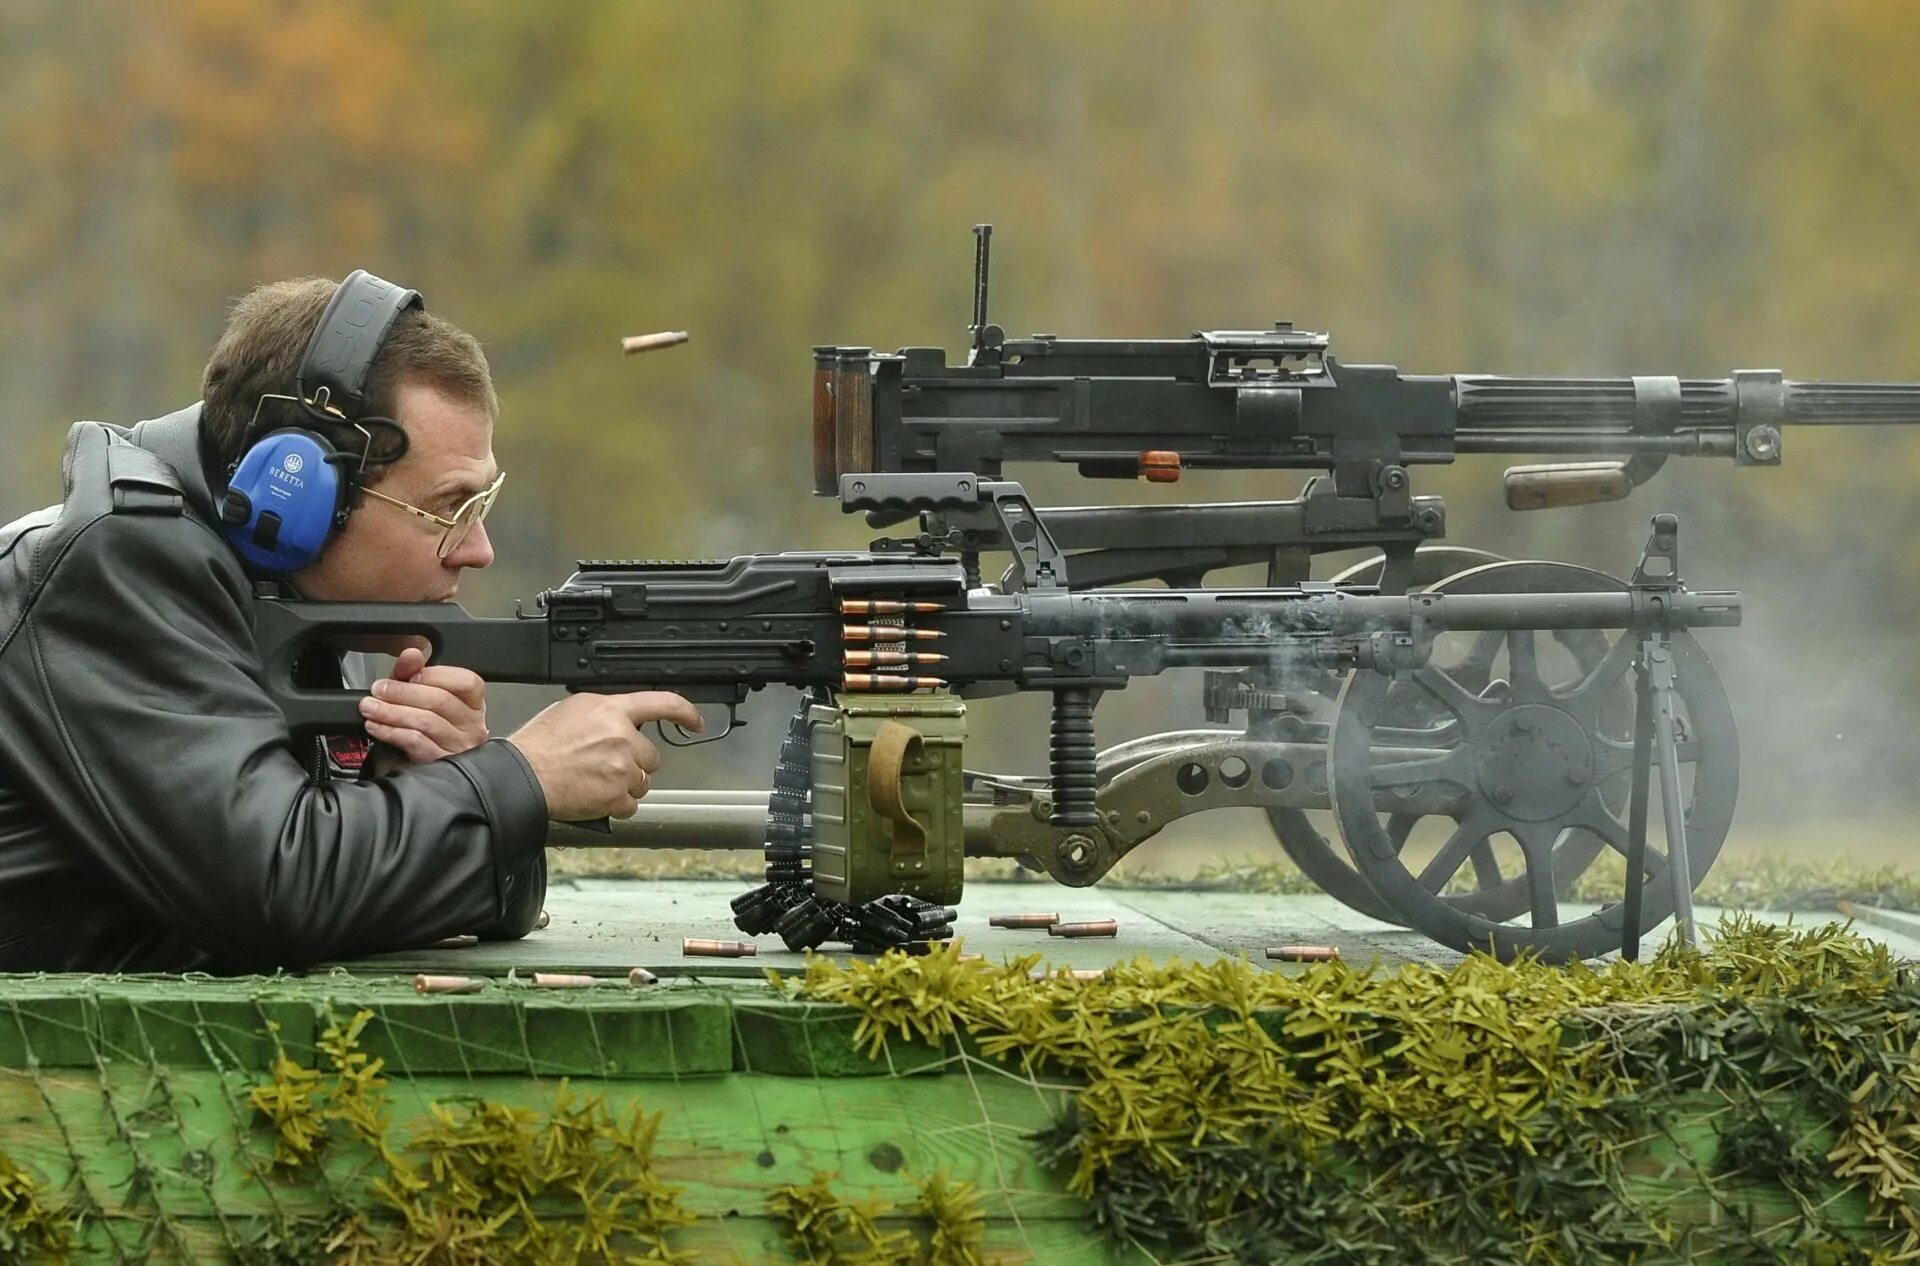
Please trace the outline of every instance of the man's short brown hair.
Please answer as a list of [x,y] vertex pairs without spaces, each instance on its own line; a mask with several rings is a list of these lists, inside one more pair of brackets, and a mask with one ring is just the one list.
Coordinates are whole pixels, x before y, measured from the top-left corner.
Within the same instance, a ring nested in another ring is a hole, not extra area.
[[[301,359],[323,311],[339,283],[327,278],[309,277],[258,285],[234,304],[225,330],[211,353],[203,378],[201,444],[210,471],[221,481],[241,456],[258,405],[261,434],[282,426],[312,426],[312,413],[286,401],[260,399],[267,394],[291,395]],[[486,358],[476,339],[444,319],[418,308],[400,313],[375,359],[366,394],[367,413],[392,419],[402,381],[424,382],[463,402],[484,407],[490,420],[498,417],[498,403]],[[361,441],[349,426],[328,438],[356,453]]]

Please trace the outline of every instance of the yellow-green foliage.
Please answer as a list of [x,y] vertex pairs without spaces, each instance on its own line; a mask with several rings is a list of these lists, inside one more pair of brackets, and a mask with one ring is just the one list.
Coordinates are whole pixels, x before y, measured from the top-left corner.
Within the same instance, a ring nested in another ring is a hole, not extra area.
[[[1839,855],[1818,861],[1798,860],[1771,853],[1720,857],[1699,883],[1694,897],[1698,903],[1736,909],[1818,910],[1831,913],[1838,901],[1862,902],[1906,910],[1920,910],[1920,873],[1890,865],[1867,865]],[[1287,895],[1316,893],[1321,889],[1289,862],[1247,859],[1212,864],[1191,878],[1145,873],[1102,881],[1110,885],[1209,891],[1254,892]],[[1611,902],[1619,900],[1625,885],[1625,862],[1616,852],[1604,851],[1574,880],[1568,896],[1579,901]],[[1467,891],[1473,882],[1470,870],[1462,870],[1448,891]]]
[[[820,1266],[988,1266],[982,1245],[986,1223],[973,1184],[951,1181],[943,1169],[915,1182],[920,1194],[906,1212],[917,1227],[897,1230],[883,1228],[880,1221],[898,1216],[899,1210],[885,1201],[848,1199],[831,1188],[835,1174],[816,1171],[808,1185],[790,1184],[777,1188],[769,1198],[769,1209],[785,1226],[788,1240],[802,1260]],[[925,1229],[924,1243],[912,1230]]]
[[16,1165],[4,1150],[0,1150],[0,1262],[35,1260],[63,1260],[71,1241],[73,1219],[62,1210],[49,1208],[41,1199],[39,1186],[31,1175]]
[[[958,948],[843,965],[815,957],[795,988],[803,998],[849,1005],[861,1015],[857,1038],[876,1054],[889,1039],[963,1040],[1035,1077],[1070,1078],[1079,1088],[1056,1143],[1072,1166],[1070,1186],[1124,1235],[1155,1239],[1183,1229],[1217,1250],[1303,1259],[1302,1244],[1348,1243],[1354,1256],[1310,1260],[1396,1260],[1385,1247],[1409,1236],[1425,1238],[1436,1262],[1477,1245],[1483,1260],[1560,1261],[1702,1250],[1704,1233],[1716,1250],[1806,1247],[1833,1240],[1809,1192],[1804,1216],[1770,1228],[1729,1224],[1683,1232],[1658,1210],[1629,1200],[1618,1162],[1620,1145],[1669,1118],[1680,1094],[1718,1093],[1728,1100],[1723,1131],[1755,1140],[1751,1105],[1762,1092],[1799,1101],[1831,1130],[1830,1179],[1867,1184],[1875,1217],[1903,1253],[1920,1253],[1920,989],[1884,948],[1835,927],[1797,933],[1737,918],[1723,925],[1710,954],[1670,948],[1650,963],[1554,967],[1473,957],[1451,969],[1409,965],[1389,974],[1327,962],[1287,975],[1234,959],[1208,964],[1123,963],[1097,981],[1030,977],[1034,957],[996,967],[958,960]],[[1382,1256],[1362,1250],[1374,1235]]]
[[979,1206],[979,1198],[973,1184],[951,1181],[944,1168],[917,1182],[919,1194],[911,1210],[919,1218],[931,1223],[928,1248],[928,1266],[986,1266],[987,1259],[982,1248],[986,1220]]
[[342,1194],[338,1218],[321,1245],[329,1260],[383,1266],[387,1263],[507,1264],[613,1260],[672,1263],[688,1260],[669,1245],[667,1233],[694,1220],[678,1204],[678,1190],[659,1179],[650,1165],[659,1121],[633,1105],[617,1119],[600,1096],[577,1097],[563,1079],[547,1115],[480,1100],[433,1104],[432,1121],[403,1140],[395,1139],[380,1061],[359,1050],[360,1037],[373,1012],[361,1010],[348,1023],[329,1026],[319,1043],[331,1070],[307,1070],[281,1053],[273,1065],[271,1081],[251,1092],[252,1106],[275,1132],[275,1163],[298,1166],[315,1163],[339,1123],[344,1137],[372,1149],[383,1163],[368,1185],[371,1206],[396,1217],[377,1226],[364,1218],[359,1203]]
[[893,1210],[879,1201],[853,1201],[834,1192],[829,1184],[836,1175],[817,1171],[808,1185],[790,1184],[777,1188],[769,1198],[769,1206],[776,1217],[785,1222],[790,1243],[803,1260],[821,1266],[901,1266],[912,1261],[912,1239],[906,1232],[883,1230],[878,1220]]
[[[1860,902],[1905,910],[1920,910],[1920,874],[1891,865],[1867,865],[1839,855],[1812,862],[1771,854],[1720,859],[1699,882],[1694,898],[1701,904],[1748,909],[1815,909],[1831,912],[1839,901]],[[1617,852],[1605,851],[1575,881],[1571,894],[1576,900],[1617,901],[1625,886],[1625,861]]]

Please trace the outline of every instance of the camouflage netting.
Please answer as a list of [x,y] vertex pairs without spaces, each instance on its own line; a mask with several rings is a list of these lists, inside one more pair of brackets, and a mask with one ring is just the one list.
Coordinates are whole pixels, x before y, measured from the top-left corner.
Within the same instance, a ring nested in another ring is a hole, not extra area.
[[1799,932],[1732,920],[1706,955],[1670,950],[1649,964],[1562,968],[1488,961],[1375,973],[1330,963],[1279,973],[1244,962],[1121,965],[1094,979],[961,959],[957,950],[842,965],[821,958],[772,988],[697,982],[539,992],[512,978],[467,994],[416,996],[405,979],[8,978],[0,989],[0,1260],[429,1262],[634,1261],[895,1263],[1169,1261],[1327,1262],[1894,1261],[1920,1256],[1920,982],[1885,950],[1837,927]]

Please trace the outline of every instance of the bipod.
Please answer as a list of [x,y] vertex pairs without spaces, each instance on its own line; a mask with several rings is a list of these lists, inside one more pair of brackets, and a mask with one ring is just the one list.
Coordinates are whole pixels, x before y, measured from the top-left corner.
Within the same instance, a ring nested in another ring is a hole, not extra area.
[[[1692,900],[1692,880],[1679,771],[1679,723],[1670,632],[1662,626],[1643,631],[1635,663],[1636,701],[1622,951],[1625,961],[1638,960],[1651,776],[1654,760],[1659,761],[1667,850],[1666,873],[1671,886],[1674,914],[1685,946],[1698,946],[1698,936]],[[1677,516],[1662,514],[1654,518],[1652,535],[1631,581],[1636,590],[1672,590],[1680,585],[1677,552]]]

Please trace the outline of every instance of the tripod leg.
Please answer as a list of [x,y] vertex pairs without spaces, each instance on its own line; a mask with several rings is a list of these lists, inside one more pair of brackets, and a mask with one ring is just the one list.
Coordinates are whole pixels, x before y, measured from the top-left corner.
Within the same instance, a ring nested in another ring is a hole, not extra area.
[[1692,893],[1693,886],[1686,838],[1685,807],[1682,797],[1678,751],[1677,696],[1670,648],[1663,642],[1651,648],[1651,695],[1653,704],[1655,745],[1660,766],[1667,849],[1667,871],[1672,887],[1674,912],[1684,945],[1697,947],[1698,934],[1694,916]]
[[1640,946],[1646,846],[1654,724],[1654,709],[1651,696],[1651,672],[1650,653],[1657,640],[1650,637],[1643,640],[1635,668],[1635,729],[1628,831],[1627,870],[1624,906],[1622,957],[1627,961],[1637,961]]

